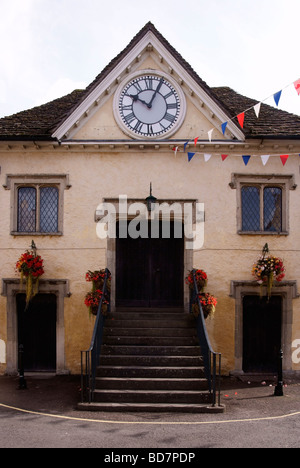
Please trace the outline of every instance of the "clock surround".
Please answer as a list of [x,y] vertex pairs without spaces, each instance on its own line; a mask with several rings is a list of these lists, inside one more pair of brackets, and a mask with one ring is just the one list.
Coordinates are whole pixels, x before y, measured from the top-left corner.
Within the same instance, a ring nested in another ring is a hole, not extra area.
[[175,133],[180,127],[184,120],[186,112],[186,102],[184,94],[180,86],[174,80],[174,79],[165,73],[150,69],[137,71],[127,77],[117,88],[114,98],[113,109],[116,122],[127,135],[135,139],[145,140],[166,139]]

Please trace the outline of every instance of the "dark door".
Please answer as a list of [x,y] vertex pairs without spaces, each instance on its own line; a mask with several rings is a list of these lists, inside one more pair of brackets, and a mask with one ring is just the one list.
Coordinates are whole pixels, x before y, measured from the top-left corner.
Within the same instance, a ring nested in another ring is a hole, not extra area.
[[56,296],[52,294],[39,294],[33,298],[25,312],[25,294],[17,294],[17,301],[18,323],[18,330],[19,344],[23,344],[24,348],[24,367],[25,371],[56,371]]
[[244,372],[276,372],[278,363],[278,358],[281,346],[282,310],[282,298],[279,296],[272,296],[269,301],[267,297],[260,298],[259,296],[245,296],[243,302],[243,368]]
[[182,223],[169,223],[157,222],[156,226],[147,221],[141,228],[142,237],[133,238],[129,236],[125,238],[120,238],[120,222],[117,229],[118,235],[116,250],[116,300],[117,306],[150,307],[181,307],[183,303],[183,265],[184,243]]

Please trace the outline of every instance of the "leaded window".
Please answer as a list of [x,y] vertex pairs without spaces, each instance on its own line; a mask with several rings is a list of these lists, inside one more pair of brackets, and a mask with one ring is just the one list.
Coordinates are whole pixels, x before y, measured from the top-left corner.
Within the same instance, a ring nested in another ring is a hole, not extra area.
[[59,195],[59,191],[57,187],[18,187],[18,215],[17,228],[19,233],[32,233],[36,232],[45,233],[58,233],[58,227]]
[[242,232],[282,232],[282,221],[283,217],[282,208],[282,188],[280,187],[267,186],[263,184],[259,186],[255,185],[246,185],[241,187],[242,211]]

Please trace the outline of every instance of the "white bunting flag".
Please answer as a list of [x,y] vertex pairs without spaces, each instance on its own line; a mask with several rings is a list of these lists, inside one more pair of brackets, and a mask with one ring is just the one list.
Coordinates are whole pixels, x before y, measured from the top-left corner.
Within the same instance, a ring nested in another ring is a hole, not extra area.
[[270,157],[270,155],[262,155],[261,158],[262,162],[264,166],[266,165]]
[[254,110],[257,117],[258,119],[259,117],[261,106],[262,103],[261,102],[259,103],[254,106]]
[[208,162],[210,159],[212,155],[210,154],[204,154],[204,158],[205,162]]

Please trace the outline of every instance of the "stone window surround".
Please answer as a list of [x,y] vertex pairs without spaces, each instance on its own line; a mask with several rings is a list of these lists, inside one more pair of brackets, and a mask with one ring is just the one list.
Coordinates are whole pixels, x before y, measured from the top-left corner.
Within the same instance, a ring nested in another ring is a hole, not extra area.
[[[11,190],[10,221],[10,234],[14,236],[63,236],[64,203],[64,190],[70,189],[72,187],[69,183],[69,175],[65,174],[8,174],[6,177],[6,184],[3,185],[4,189]],[[37,189],[40,187],[56,187],[59,192],[58,221],[58,231],[53,233],[29,232],[31,233],[23,232],[18,232],[18,189],[22,187],[32,187]]]
[[[292,354],[291,350],[293,317],[293,300],[299,298],[297,285],[297,281],[285,281],[281,282],[275,282],[272,291],[272,295],[281,296],[283,300],[282,311],[282,337],[283,363],[283,369],[286,374],[293,374],[292,367]],[[235,370],[230,374],[235,375],[243,375],[243,297],[250,295],[260,295],[260,285],[254,281],[231,281],[231,290],[230,297],[235,298]]]
[[[16,294],[25,293],[25,284],[21,285],[19,279],[13,279],[2,279],[2,296],[7,297],[7,355],[6,359],[7,363],[6,373],[9,375],[16,375],[18,372],[18,337],[17,314]],[[56,374],[61,375],[70,374],[65,365],[65,338],[64,315],[64,298],[71,296],[68,280],[48,279],[50,280],[40,280],[39,291],[42,294],[52,294],[56,295],[57,301],[56,341]]]
[[[241,174],[233,173],[230,187],[237,190],[237,233],[240,235],[281,235],[285,236],[289,235],[289,190],[296,190],[297,186],[295,183],[294,175],[270,174]],[[282,189],[282,230],[280,233],[276,232],[262,231],[242,231],[242,195],[241,190],[243,186],[271,187],[278,187]]]

